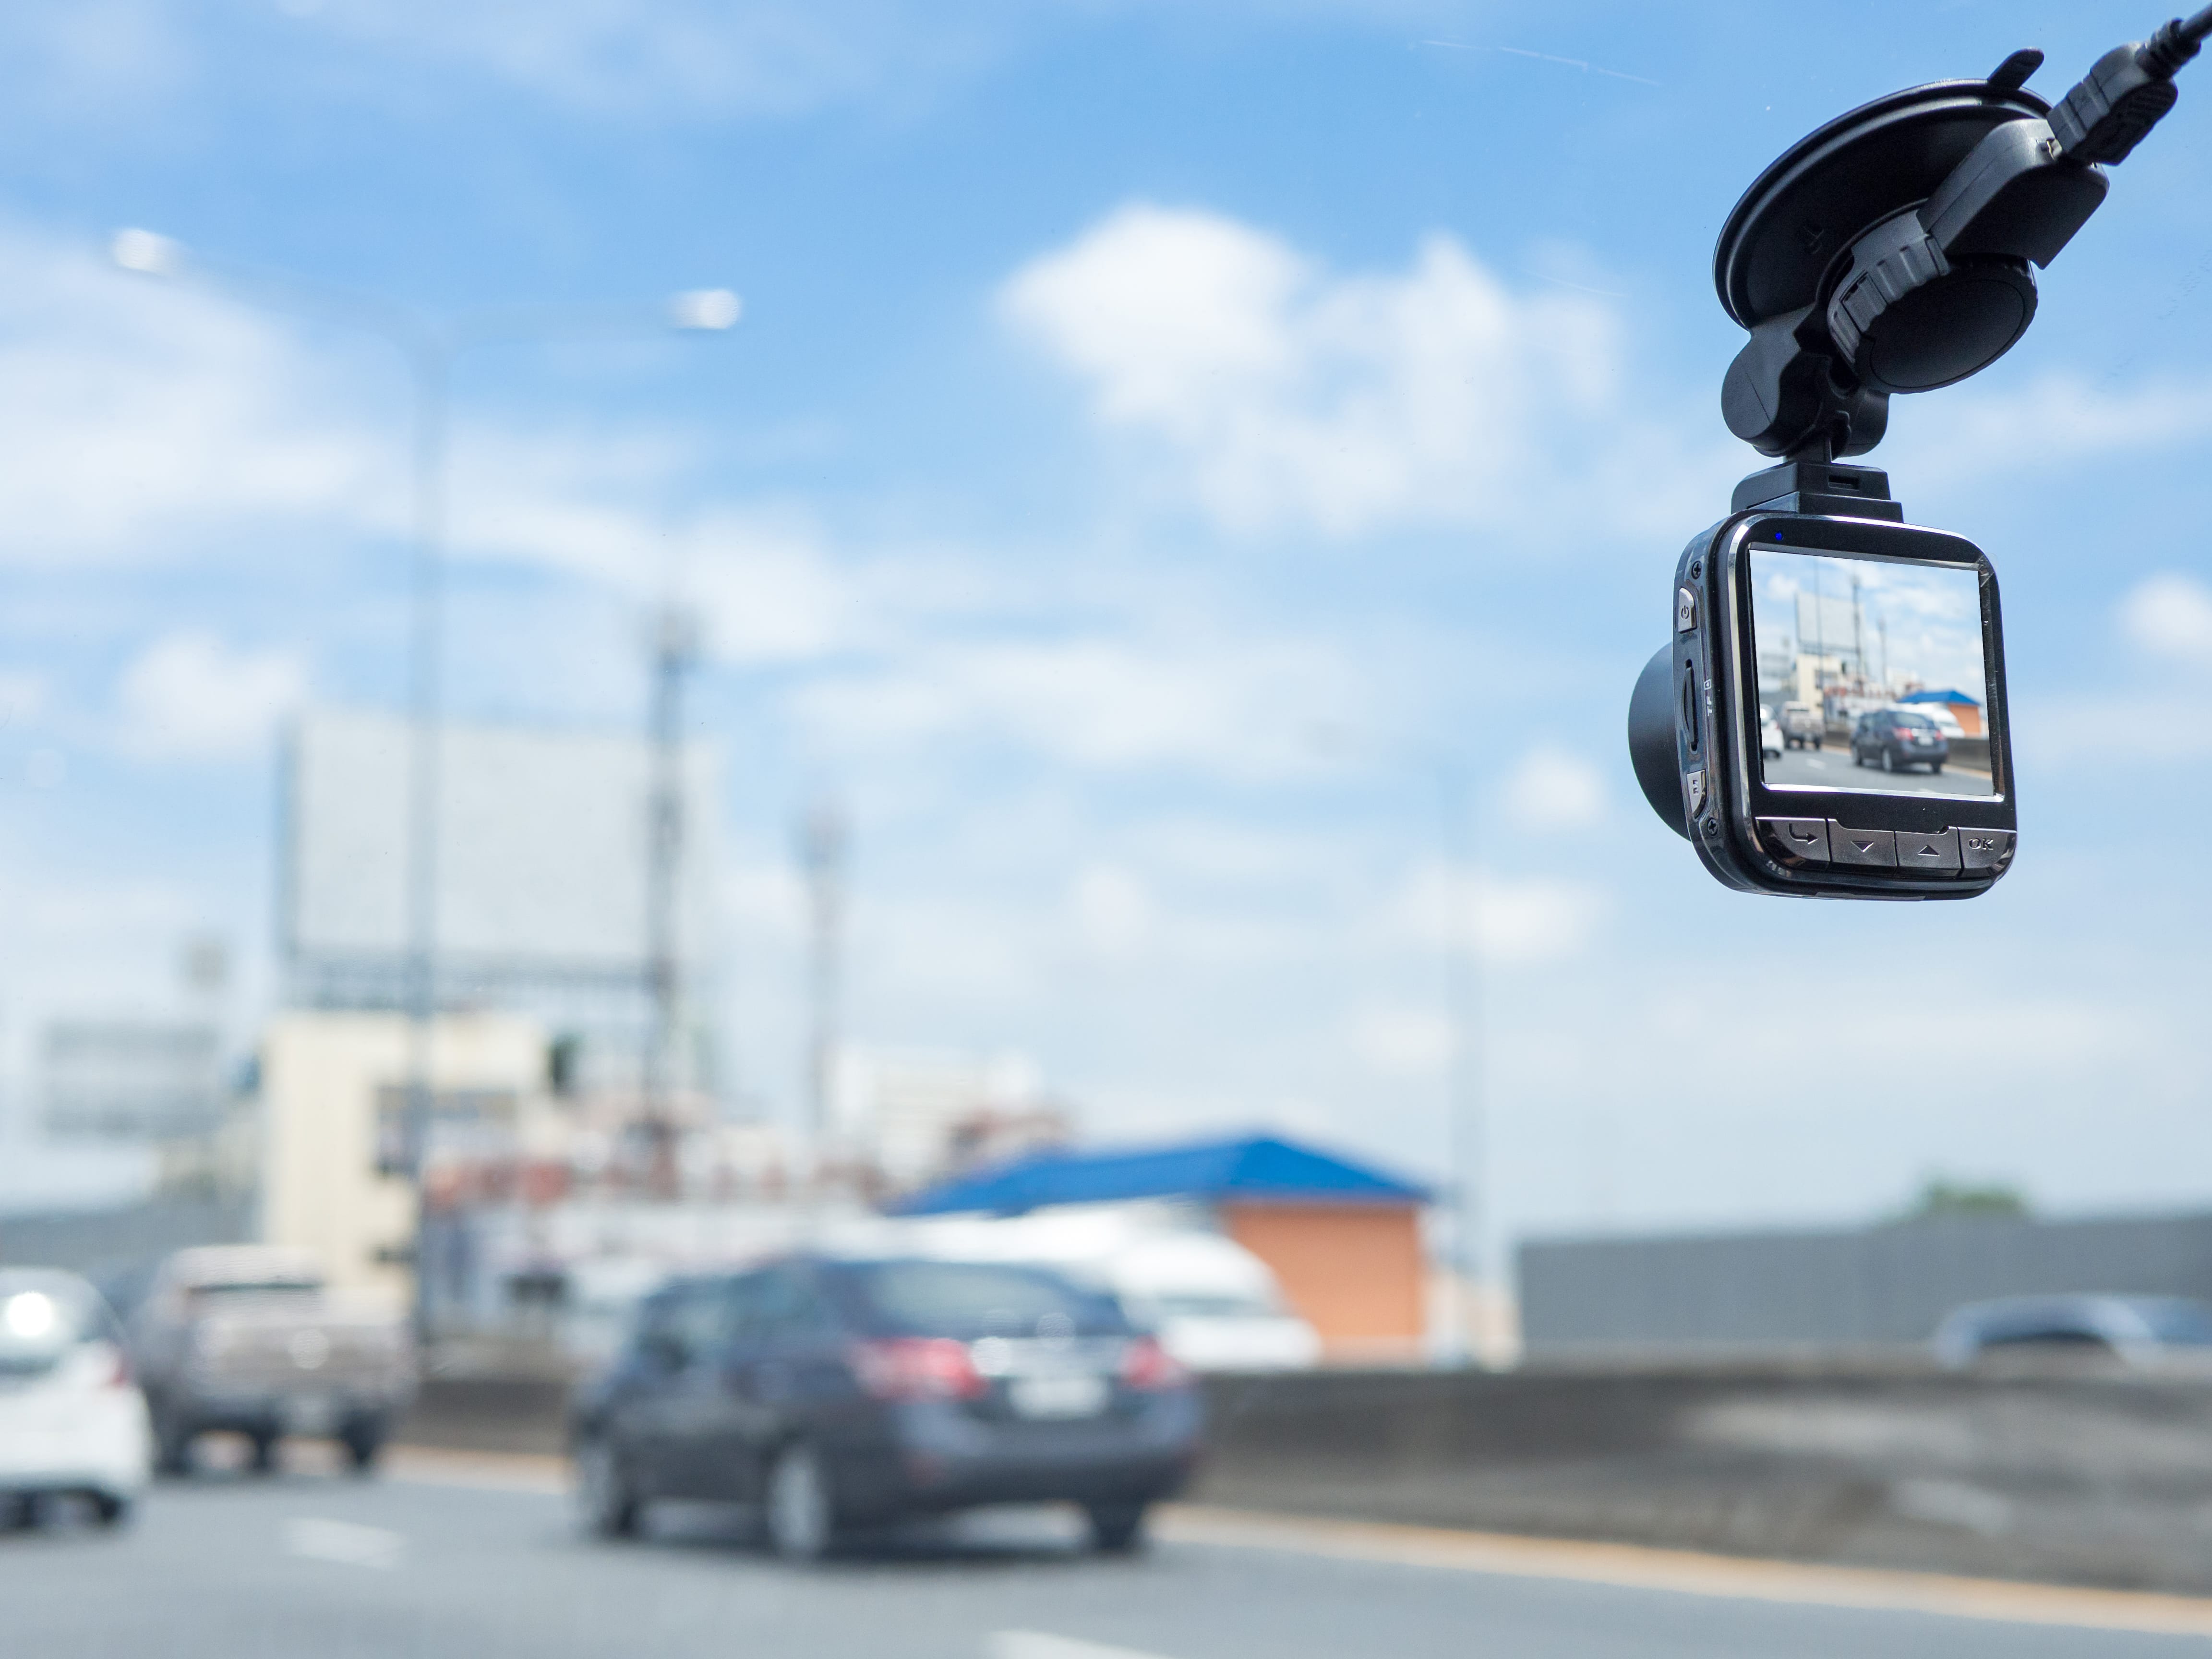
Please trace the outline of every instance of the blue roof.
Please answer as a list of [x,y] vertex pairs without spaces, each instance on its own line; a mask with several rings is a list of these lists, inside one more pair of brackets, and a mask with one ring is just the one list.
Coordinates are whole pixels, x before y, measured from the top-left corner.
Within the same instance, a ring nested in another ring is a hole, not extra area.
[[1123,1152],[1039,1153],[980,1170],[924,1191],[891,1206],[896,1214],[927,1214],[981,1211],[1009,1215],[1053,1205],[1172,1197],[1252,1200],[1419,1203],[1429,1198],[1427,1188],[1316,1150],[1263,1134]]
[[1937,702],[1948,704],[1970,704],[1979,707],[1979,700],[1955,689],[1936,690],[1923,690],[1907,694],[1898,699],[1900,703],[1923,702]]

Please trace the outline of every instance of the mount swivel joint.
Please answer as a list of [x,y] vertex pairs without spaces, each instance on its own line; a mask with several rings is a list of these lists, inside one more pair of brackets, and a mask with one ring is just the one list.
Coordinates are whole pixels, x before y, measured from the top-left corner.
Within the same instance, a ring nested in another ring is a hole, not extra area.
[[2212,33],[2212,5],[2187,20],[2166,23],[2148,41],[2114,48],[2055,107],[2025,88],[2043,54],[2015,52],[1984,81],[1943,82],[1898,93],[1829,123],[1769,167],[1730,215],[1716,252],[1716,281],[1724,307],[1752,333],[1723,380],[1723,413],[1732,433],[1770,457],[1830,459],[1870,451],[1884,434],[1890,395],[1932,390],[1967,378],[2001,357],[2028,328],[2038,305],[2034,268],[2048,266],[2106,198],[2108,166],[2122,161],[2177,100],[2172,77]]

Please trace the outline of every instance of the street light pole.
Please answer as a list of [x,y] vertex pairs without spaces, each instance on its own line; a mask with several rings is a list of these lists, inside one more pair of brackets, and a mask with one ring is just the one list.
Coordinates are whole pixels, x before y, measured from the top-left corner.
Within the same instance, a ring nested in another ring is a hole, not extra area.
[[407,1019],[404,1161],[416,1197],[410,1269],[412,1322],[418,1342],[429,1338],[428,1296],[422,1254],[428,1202],[424,1176],[434,1106],[438,927],[437,856],[441,808],[440,726],[442,712],[444,548],[449,468],[450,389],[454,361],[465,349],[483,343],[638,332],[649,316],[655,331],[722,332],[734,325],[743,312],[739,296],[726,288],[690,290],[672,295],[655,313],[637,308],[483,312],[439,324],[380,300],[289,275],[243,270],[194,258],[175,240],[141,228],[125,228],[113,236],[109,251],[115,264],[135,274],[165,278],[199,276],[231,296],[268,308],[359,328],[395,348],[409,368],[413,393],[411,459],[412,532],[407,680],[410,735],[404,881],[404,1004]]
[[1468,1290],[1480,1284],[1485,1259],[1480,1231],[1484,1224],[1486,1127],[1482,1078],[1479,953],[1481,946],[1479,877],[1474,866],[1472,795],[1462,767],[1445,757],[1436,763],[1448,893],[1447,927],[1444,941],[1444,986],[1449,1046],[1447,1093],[1447,1157],[1453,1189],[1453,1240],[1447,1340],[1451,1361],[1463,1365],[1477,1356],[1465,1302]]
[[437,1005],[438,831],[441,812],[438,725],[442,704],[443,560],[451,369],[458,343],[426,336],[410,348],[400,341],[414,379],[412,471],[414,543],[410,562],[409,709],[409,781],[406,833],[406,1034],[405,1165],[414,1188],[410,1314],[417,1345],[427,1345],[432,1335],[425,1247],[430,1212],[426,1176],[428,1140],[434,1108],[434,1024]]
[[[1428,772],[1435,787],[1443,860],[1442,975],[1448,1048],[1443,1101],[1446,1178],[1450,1198],[1451,1244],[1445,1262],[1449,1279],[1443,1339],[1446,1359],[1463,1366],[1477,1357],[1465,1306],[1467,1287],[1479,1283],[1486,1262],[1480,1232],[1485,1223],[1487,1131],[1482,1060],[1480,878],[1475,867],[1474,795],[1467,763],[1452,753],[1423,750],[1393,754],[1401,763],[1409,760]],[[1310,728],[1307,738],[1323,752],[1340,750],[1344,733],[1333,727]]]

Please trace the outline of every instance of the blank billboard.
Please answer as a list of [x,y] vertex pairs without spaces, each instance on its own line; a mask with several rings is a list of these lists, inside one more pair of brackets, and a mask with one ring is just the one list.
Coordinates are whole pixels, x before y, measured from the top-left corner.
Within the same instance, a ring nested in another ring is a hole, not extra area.
[[212,1025],[129,1020],[69,1020],[48,1024],[40,1042],[46,1127],[52,1135],[144,1140],[204,1133],[214,1130],[221,1116],[221,1048],[218,1032]]
[[[444,969],[524,975],[626,975],[641,972],[649,957],[648,879],[655,752],[642,737],[574,730],[450,723],[438,728],[437,954]],[[284,930],[295,962],[373,968],[402,962],[406,951],[411,726],[401,717],[379,714],[319,709],[301,718],[290,736],[287,802]],[[720,836],[718,757],[709,744],[685,744],[678,767],[684,818],[676,876],[678,958],[688,965],[703,963],[710,947]]]

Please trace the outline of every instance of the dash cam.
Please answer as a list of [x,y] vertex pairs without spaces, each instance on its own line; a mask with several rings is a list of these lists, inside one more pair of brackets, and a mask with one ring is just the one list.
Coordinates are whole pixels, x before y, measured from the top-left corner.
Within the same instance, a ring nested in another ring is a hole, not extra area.
[[1673,644],[1650,663],[1632,701],[1631,734],[1640,775],[1657,759],[1666,770],[1641,781],[1657,801],[1673,791],[1701,860],[1723,883],[1746,891],[1902,898],[1968,896],[1988,889],[2010,865],[2016,830],[1997,583],[1987,556],[1963,537],[1905,525],[1881,471],[1840,464],[1798,461],[1747,479],[1730,519],[1685,549],[1675,574]]
[[2123,160],[2176,101],[2172,76],[2212,32],[2210,7],[2108,54],[2055,106],[2026,88],[2043,54],[2015,52],[1987,78],[1911,88],[1847,113],[1801,141],[1762,173],[1729,217],[1715,252],[1715,281],[1723,308],[1751,335],[1723,381],[1723,415],[1733,433],[1779,463],[1743,480],[1723,520],[1690,542],[1674,571],[1670,643],[1650,659],[1633,691],[1628,724],[1632,761],[1648,800],[1724,884],[1753,893],[1847,898],[1962,898],[1984,892],[2011,867],[2018,832],[1997,581],[1989,557],[1964,537],[1907,524],[1883,471],[1847,463],[1881,441],[1892,395],[1930,391],[1966,379],[2008,352],[2034,319],[2037,279],[2105,198],[2109,166]]

